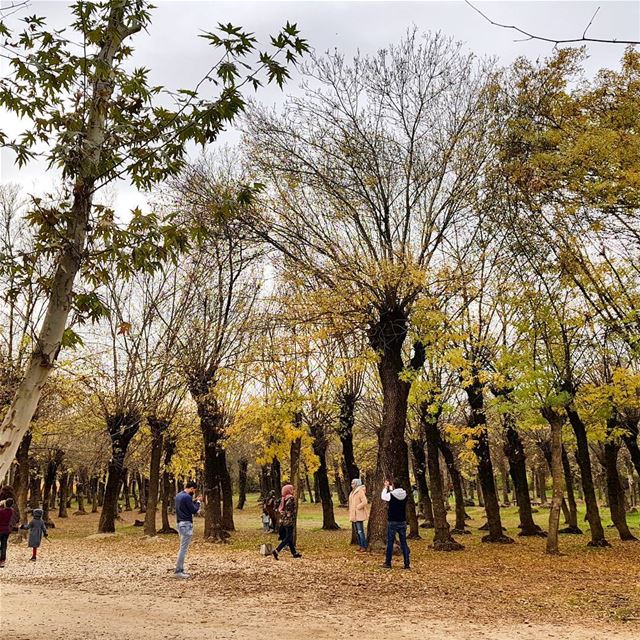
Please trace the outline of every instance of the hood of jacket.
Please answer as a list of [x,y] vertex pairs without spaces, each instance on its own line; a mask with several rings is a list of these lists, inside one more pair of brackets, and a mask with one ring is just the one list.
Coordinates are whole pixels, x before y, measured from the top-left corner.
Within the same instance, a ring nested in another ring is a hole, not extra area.
[[402,488],[396,488],[391,491],[391,495],[395,497],[396,499],[400,500],[404,500],[407,496],[407,492]]
[[43,510],[39,508],[35,508],[37,509],[34,509],[32,514],[34,519],[41,519],[43,515]]

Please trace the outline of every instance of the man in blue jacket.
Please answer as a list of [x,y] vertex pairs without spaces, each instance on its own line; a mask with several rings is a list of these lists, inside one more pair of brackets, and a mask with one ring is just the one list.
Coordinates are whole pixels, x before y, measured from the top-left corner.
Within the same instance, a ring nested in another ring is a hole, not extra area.
[[178,530],[180,538],[180,548],[177,560],[174,577],[185,579],[191,576],[184,571],[184,563],[187,551],[193,536],[193,516],[200,511],[202,500],[202,496],[199,495],[194,501],[193,497],[197,488],[197,484],[190,480],[186,485],[184,490],[177,494],[175,500],[175,508]]
[[403,555],[405,570],[410,568],[409,550],[407,542],[406,531],[407,527],[406,516],[407,494],[405,490],[399,486],[394,486],[390,481],[385,481],[381,495],[381,499],[388,503],[387,547],[385,560],[383,567],[389,569],[391,568],[391,563],[396,532],[398,535]]

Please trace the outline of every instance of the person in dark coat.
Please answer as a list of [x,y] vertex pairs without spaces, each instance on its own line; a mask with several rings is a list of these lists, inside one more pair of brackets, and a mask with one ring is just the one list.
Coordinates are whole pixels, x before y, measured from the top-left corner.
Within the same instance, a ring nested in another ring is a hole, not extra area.
[[0,503],[11,499],[13,502],[12,508],[14,513],[11,525],[11,531],[14,532],[19,530],[20,514],[18,507],[17,497],[13,488],[11,485],[5,485],[0,488]]
[[4,568],[6,560],[8,541],[9,536],[12,531],[15,518],[15,512],[13,508],[14,500],[9,498],[0,502],[0,568]]
[[400,486],[395,486],[389,481],[385,481],[381,495],[381,499],[388,503],[387,545],[384,564],[382,566],[387,569],[391,569],[391,564],[394,544],[396,533],[398,536],[403,556],[405,569],[410,569],[410,554],[406,535],[407,523],[406,518],[407,492]]
[[32,554],[31,561],[34,562],[37,560],[37,550],[41,543],[43,537],[48,538],[48,533],[46,525],[43,519],[43,510],[39,508],[33,510],[33,519],[27,525],[23,525],[23,528],[29,530],[29,533],[27,546],[32,549]]
[[294,533],[296,521],[296,500],[294,494],[294,488],[291,484],[287,484],[282,489],[282,497],[279,508],[279,538],[281,541],[277,548],[271,552],[273,556],[277,561],[279,558],[279,554],[284,548],[288,546],[294,558],[300,558],[301,554],[296,550],[294,540]]

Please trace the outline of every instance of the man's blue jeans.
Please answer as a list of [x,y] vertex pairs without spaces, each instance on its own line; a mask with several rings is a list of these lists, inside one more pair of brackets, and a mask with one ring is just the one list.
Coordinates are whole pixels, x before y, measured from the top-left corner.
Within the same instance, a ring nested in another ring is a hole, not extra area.
[[404,567],[410,567],[409,550],[406,535],[406,530],[407,526],[406,522],[388,522],[387,531],[387,542],[385,564],[390,566],[392,558],[394,541],[397,532],[404,559]]
[[178,523],[178,529],[180,540],[180,548],[175,569],[175,573],[184,573],[184,563],[187,551],[193,536],[193,523],[189,522],[183,521]]
[[355,521],[354,524],[358,541],[358,545],[363,549],[367,549],[367,543],[365,531],[364,526],[364,521]]

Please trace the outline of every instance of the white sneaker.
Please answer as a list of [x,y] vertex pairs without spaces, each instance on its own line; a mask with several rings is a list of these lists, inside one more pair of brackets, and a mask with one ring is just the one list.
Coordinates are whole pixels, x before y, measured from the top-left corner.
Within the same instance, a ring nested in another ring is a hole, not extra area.
[[191,577],[190,574],[183,572],[174,572],[173,576],[174,578],[183,579],[188,579]]

